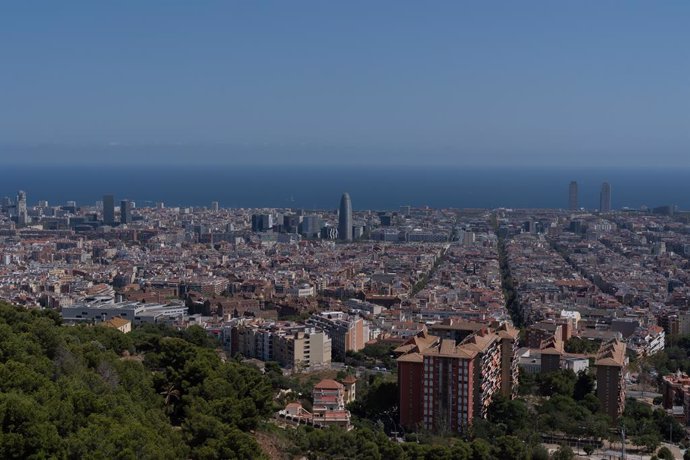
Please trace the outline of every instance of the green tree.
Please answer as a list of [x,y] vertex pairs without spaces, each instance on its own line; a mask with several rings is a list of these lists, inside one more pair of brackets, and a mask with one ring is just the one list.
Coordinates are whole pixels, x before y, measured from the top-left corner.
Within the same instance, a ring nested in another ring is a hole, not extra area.
[[547,449],[542,445],[540,444],[536,444],[538,445],[533,446],[531,452],[531,460],[549,460],[549,453]]
[[540,393],[544,396],[551,396],[558,395],[571,397],[573,394],[577,377],[573,371],[569,370],[558,370],[541,376]]
[[596,353],[600,346],[600,341],[596,341],[582,338],[578,337],[572,337],[565,342],[564,350],[568,353],[591,354]]
[[636,445],[640,446],[644,446],[648,452],[654,452],[661,442],[661,439],[658,433],[654,432],[646,432],[646,433],[633,437],[632,440]]
[[595,379],[592,374],[585,370],[586,371],[580,371],[577,375],[577,379],[574,386],[573,397],[576,401],[582,401],[588,395],[593,393],[595,388]]
[[674,460],[675,458],[670,449],[665,446],[663,446],[658,450],[656,454],[659,459],[670,460]]
[[552,456],[552,460],[572,460],[576,457],[573,451],[569,446],[562,445],[554,452]]
[[471,444],[472,456],[472,460],[493,460],[493,449],[491,443],[490,445],[488,441],[478,438],[473,440]]
[[497,457],[503,459],[527,460],[528,456],[528,451],[524,442],[516,437],[512,436],[504,436],[496,439],[495,442],[494,447]]

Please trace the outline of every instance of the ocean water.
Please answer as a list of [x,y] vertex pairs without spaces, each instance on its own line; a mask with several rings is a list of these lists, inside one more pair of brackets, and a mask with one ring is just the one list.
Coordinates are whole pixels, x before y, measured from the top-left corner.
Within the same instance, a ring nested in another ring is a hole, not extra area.
[[26,190],[30,205],[45,199],[52,205],[74,200],[79,204],[93,204],[107,193],[112,193],[118,201],[125,198],[136,201],[139,206],[163,201],[168,206],[208,206],[213,201],[219,201],[222,207],[292,207],[310,209],[336,209],[342,192],[349,191],[355,209],[395,209],[403,205],[439,207],[478,208],[512,207],[561,208],[567,207],[569,181],[578,181],[580,206],[593,209],[599,207],[599,190],[603,181],[609,181],[612,189],[613,208],[670,205],[676,205],[681,209],[690,209],[690,170],[595,170],[411,167],[233,166],[127,166],[3,166],[0,178],[0,196],[16,196],[17,190]]

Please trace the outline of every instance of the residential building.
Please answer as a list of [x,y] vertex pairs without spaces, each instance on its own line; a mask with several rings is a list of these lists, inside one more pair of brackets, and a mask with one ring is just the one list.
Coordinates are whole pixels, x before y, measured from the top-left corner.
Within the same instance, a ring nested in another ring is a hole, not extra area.
[[350,429],[350,412],[345,409],[346,400],[345,397],[345,386],[341,383],[331,379],[324,379],[315,385],[312,392],[313,402],[312,408],[313,422],[324,426],[340,426],[346,429]]
[[332,348],[333,356],[338,359],[344,359],[348,351],[358,351],[363,349],[369,339],[369,326],[367,321],[357,316],[352,316],[343,312],[329,311],[313,315],[309,320],[309,323],[326,332],[332,340]]
[[132,325],[131,321],[124,319],[120,317],[115,317],[102,323],[104,326],[116,329],[123,333],[127,333],[131,332],[131,325]]
[[406,342],[395,351],[401,355],[398,359],[398,369],[401,425],[411,429],[420,428],[435,431],[465,432],[475,417],[485,417],[495,394],[501,392],[509,396],[513,394],[514,386],[517,381],[516,352],[515,343],[518,331],[507,325],[500,325],[497,329],[483,328],[469,335],[459,343],[453,338],[444,338],[421,333]]
[[627,362],[625,343],[617,339],[602,344],[596,356],[595,364],[597,371],[597,394],[603,411],[615,421],[622,414],[625,403],[625,388],[624,375]]
[[230,328],[230,351],[232,355],[240,354],[245,357],[278,362],[281,366],[298,370],[313,366],[328,366],[331,361],[331,340],[327,334],[313,327],[287,322],[238,321]]
[[662,382],[663,406],[669,413],[681,421],[686,426],[690,426],[690,376],[679,371],[678,372],[664,376]]

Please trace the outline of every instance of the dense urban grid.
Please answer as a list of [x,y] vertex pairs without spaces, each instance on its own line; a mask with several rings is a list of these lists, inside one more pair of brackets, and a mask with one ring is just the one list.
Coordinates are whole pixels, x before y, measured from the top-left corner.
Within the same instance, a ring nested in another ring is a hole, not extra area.
[[[611,185],[602,184],[598,211],[578,208],[578,183],[570,182],[562,209],[435,209],[404,206],[395,211],[353,210],[353,198],[345,192],[334,210],[268,209],[228,209],[213,201],[208,207],[136,206],[136,202],[105,195],[97,204],[30,202],[25,191],[2,201],[0,216],[0,300],[20,308],[59,314],[54,320],[66,330],[113,329],[122,334],[180,334],[200,346],[213,349],[219,362],[259,368],[272,387],[272,408],[255,413],[265,424],[251,423],[262,449],[243,451],[237,443],[228,451],[238,458],[306,456],[310,458],[337,458],[337,445],[349,445],[348,456],[381,458],[565,458],[597,452],[604,457],[683,455],[690,418],[690,217],[671,206],[637,210],[611,208]],[[170,424],[184,426],[185,411],[175,409],[191,387],[161,381],[155,390],[170,408]],[[146,337],[116,351],[129,359],[144,359],[148,347],[161,354],[159,342]],[[190,440],[182,457],[211,458]],[[205,331],[201,339],[191,339],[197,331]],[[157,361],[153,371],[167,368]]]

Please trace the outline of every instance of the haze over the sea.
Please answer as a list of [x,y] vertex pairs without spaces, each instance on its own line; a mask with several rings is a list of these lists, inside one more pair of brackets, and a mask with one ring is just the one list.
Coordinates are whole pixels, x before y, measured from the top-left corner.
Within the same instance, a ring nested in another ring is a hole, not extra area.
[[668,205],[673,203],[683,209],[690,209],[690,170],[608,169],[595,170],[540,168],[418,167],[310,166],[143,166],[13,166],[5,168],[0,188],[0,196],[14,196],[19,189],[27,191],[30,203],[45,199],[52,205],[75,199],[79,204],[93,204],[107,193],[114,193],[117,199],[133,199],[141,206],[163,201],[168,206],[183,205],[210,206],[211,201],[219,201],[223,207],[290,207],[312,209],[335,209],[342,193],[347,190],[351,194],[354,209],[396,209],[402,205],[441,207],[533,207],[566,208],[569,181],[578,180],[581,206],[591,209],[598,207],[601,182],[608,181],[612,187],[613,208]]

